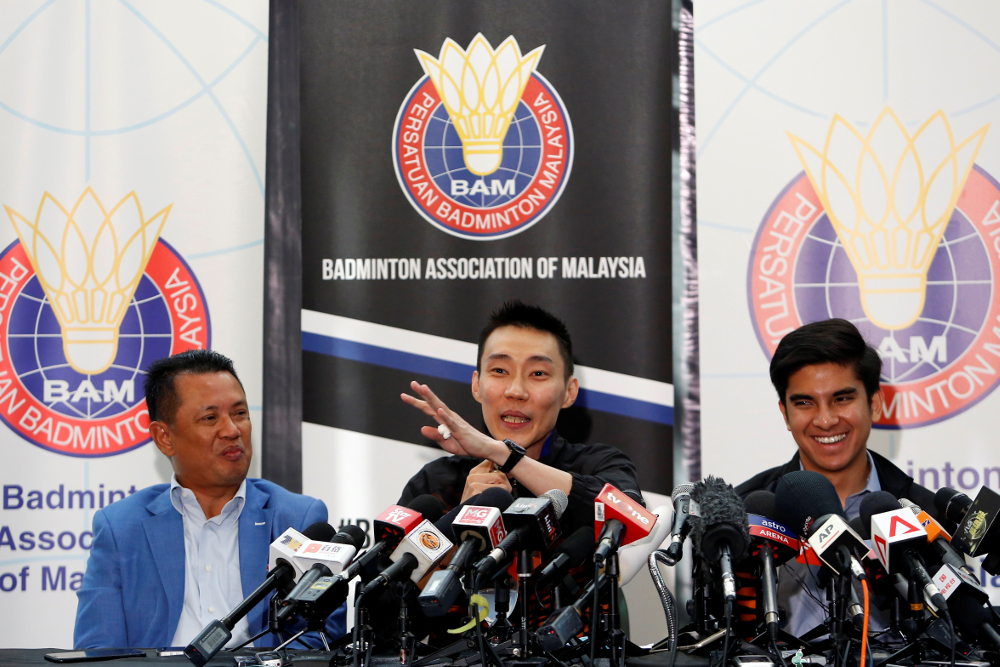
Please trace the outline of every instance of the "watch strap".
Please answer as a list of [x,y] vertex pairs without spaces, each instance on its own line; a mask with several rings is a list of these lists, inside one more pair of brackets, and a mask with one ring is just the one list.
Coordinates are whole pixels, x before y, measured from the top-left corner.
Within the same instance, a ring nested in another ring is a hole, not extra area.
[[505,474],[510,472],[524,456],[526,452],[524,449],[509,439],[505,439],[503,442],[508,448],[510,453],[504,464],[497,469],[497,471]]

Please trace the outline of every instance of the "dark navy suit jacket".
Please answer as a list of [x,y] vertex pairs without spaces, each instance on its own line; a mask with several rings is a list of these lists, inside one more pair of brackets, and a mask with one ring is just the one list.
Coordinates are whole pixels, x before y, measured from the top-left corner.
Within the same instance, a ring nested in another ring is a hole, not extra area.
[[[143,489],[96,512],[93,523],[94,540],[80,591],[73,645],[77,648],[122,647],[161,647],[170,645],[179,622],[184,598],[185,568],[183,520],[170,501],[170,484],[159,484]],[[239,519],[239,551],[243,595],[248,596],[266,577],[270,543],[289,527],[302,531],[315,522],[327,520],[327,509],[322,501],[290,492],[268,481],[248,478],[245,503]],[[251,610],[247,618],[251,637],[264,630],[267,620],[267,600]],[[345,633],[346,608],[342,606],[327,620],[327,633],[334,639]],[[273,635],[265,635],[257,644],[276,645]]]

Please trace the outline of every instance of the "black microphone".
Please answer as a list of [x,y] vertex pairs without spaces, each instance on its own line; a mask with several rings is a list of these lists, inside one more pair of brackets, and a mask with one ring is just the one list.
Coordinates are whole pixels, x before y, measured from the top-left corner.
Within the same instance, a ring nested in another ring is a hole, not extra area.
[[671,495],[674,511],[670,542],[665,551],[669,564],[675,565],[683,558],[683,542],[693,527],[690,517],[699,515],[697,503],[692,501],[691,496],[694,485],[689,483],[676,485]]
[[517,550],[542,551],[549,547],[560,534],[559,520],[568,505],[568,498],[561,490],[553,489],[536,498],[522,498],[515,500],[503,514],[505,524],[509,532],[498,546],[476,564],[476,581],[490,577],[510,563]]
[[951,541],[952,546],[960,552],[975,557],[990,554],[982,563],[983,570],[995,575],[1000,574],[1000,553],[989,553],[1000,551],[1000,523],[997,519],[1000,514],[1000,494],[983,485],[955,531]]
[[775,491],[775,503],[779,521],[806,537],[815,555],[835,574],[839,575],[849,570],[857,579],[866,579],[866,573],[858,559],[868,554],[869,548],[862,538],[850,528],[844,515],[839,496],[832,483],[822,474],[805,470],[799,470],[784,475],[779,481]]
[[582,526],[551,551],[555,554],[531,576],[536,581],[535,588],[542,589],[551,583],[561,581],[571,569],[578,567],[588,560],[595,549],[594,530],[589,526]]
[[973,500],[963,493],[947,487],[942,487],[936,492],[934,500],[935,507],[949,520],[957,524],[963,520],[969,508],[972,504]]
[[733,560],[740,560],[745,556],[749,542],[749,527],[747,514],[742,502],[731,486],[719,478],[709,477],[695,484],[691,494],[701,510],[701,523],[695,526],[691,534],[693,545],[697,554],[721,569],[724,598],[728,601],[736,601],[736,580],[732,565]]
[[[294,585],[295,567],[283,559],[279,559],[275,567],[270,570],[263,583],[221,620],[212,620],[206,626],[184,650],[184,655],[197,667],[201,667],[214,657],[223,646],[232,639],[232,631],[236,624],[271,593],[275,590],[288,590]],[[321,541],[329,541],[337,531],[326,522],[317,522],[305,529],[302,534],[310,540]],[[280,535],[276,543],[283,539]]]
[[469,567],[476,556],[486,553],[505,537],[505,528],[500,513],[513,503],[513,496],[503,488],[492,487],[473,497],[447,514],[435,524],[448,538],[461,543],[446,568],[433,573],[418,597],[418,601],[426,616],[433,617],[444,615],[456,602],[464,590],[461,578],[462,573]]
[[761,584],[765,622],[769,636],[774,643],[778,641],[779,610],[777,600],[777,582],[776,565],[784,562],[797,554],[798,539],[789,529],[771,518],[775,515],[775,507],[774,492],[759,490],[750,493],[744,501],[750,528],[750,554],[758,557],[761,564]]
[[[275,619],[283,623],[297,613],[301,597],[322,577],[329,577],[335,574],[325,562],[316,562],[302,575],[296,585],[282,600]],[[364,544],[366,537],[366,532],[357,525],[348,525],[328,540],[329,544],[340,544],[353,546],[354,551],[349,553],[351,557]]]
[[596,580],[591,580],[580,594],[574,604],[558,610],[549,617],[535,633],[535,637],[542,648],[550,653],[564,646],[583,629],[583,616],[588,606],[593,601],[595,586],[599,591],[609,580],[608,575],[602,572]]

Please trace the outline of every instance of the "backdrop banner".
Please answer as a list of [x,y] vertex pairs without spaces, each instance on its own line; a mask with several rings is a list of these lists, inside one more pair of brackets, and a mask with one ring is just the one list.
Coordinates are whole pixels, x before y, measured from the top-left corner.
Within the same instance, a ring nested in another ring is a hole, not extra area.
[[442,451],[419,435],[428,418],[399,400],[412,379],[427,383],[453,408],[483,429],[480,407],[469,392],[478,335],[490,312],[513,297],[542,306],[565,320],[573,336],[581,391],[577,405],[563,412],[557,429],[572,442],[609,442],[637,461],[643,490],[667,495],[672,477],[670,60],[670,5],[539,2],[531,4],[391,1],[385,3],[301,3],[303,243],[303,491],[326,500],[333,520],[366,522],[395,501],[408,478]]
[[170,463],[150,444],[143,388],[144,371],[154,359],[189,349],[214,347],[234,359],[254,415],[261,404],[261,316],[268,5],[266,1],[192,4],[39,0],[6,4],[0,15],[0,267],[0,481],[3,495],[0,523],[0,647],[71,647],[75,614],[96,511],[144,487],[171,479]]
[[[702,469],[736,482],[789,459],[796,448],[783,423],[767,374],[769,361],[781,337],[803,324],[838,316],[853,321],[882,356],[886,407],[869,438],[869,448],[888,457],[930,490],[946,485],[974,497],[983,484],[1000,490],[1000,471],[995,423],[1000,409],[1000,322],[1000,137],[993,125],[1000,107],[995,83],[1000,72],[1000,14],[993,3],[888,2],[830,2],[804,4],[717,2],[700,5],[695,22],[701,311]],[[1000,579],[980,572],[996,603]]]

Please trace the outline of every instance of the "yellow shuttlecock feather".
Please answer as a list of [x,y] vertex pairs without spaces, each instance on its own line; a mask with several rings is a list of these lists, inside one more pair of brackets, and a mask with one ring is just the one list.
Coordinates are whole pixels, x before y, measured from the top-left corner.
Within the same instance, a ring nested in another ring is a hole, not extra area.
[[83,374],[99,374],[111,366],[117,353],[120,325],[154,249],[172,205],[166,207],[148,219],[144,218],[138,198],[132,191],[108,211],[89,186],[69,210],[46,191],[43,196],[33,223],[6,205],[7,213],[60,325],[64,352],[71,367]]
[[465,164],[472,173],[482,176],[493,173],[501,164],[504,139],[525,88],[544,50],[543,45],[522,56],[518,43],[511,35],[495,51],[482,34],[477,34],[466,51],[449,38],[444,42],[438,59],[422,51],[415,50],[418,60],[434,85],[462,142]]
[[913,324],[923,311],[926,295],[927,273],[989,126],[984,126],[957,145],[949,122],[941,110],[935,113],[911,135],[896,114],[886,106],[864,136],[840,115],[834,115],[821,152],[790,132],[790,140],[858,276],[862,305],[869,321],[886,330],[901,330]]

